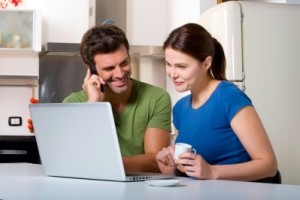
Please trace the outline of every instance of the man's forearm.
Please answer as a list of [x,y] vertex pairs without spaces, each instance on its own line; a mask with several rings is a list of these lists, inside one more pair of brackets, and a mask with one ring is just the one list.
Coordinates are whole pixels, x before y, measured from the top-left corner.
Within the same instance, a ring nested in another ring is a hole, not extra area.
[[156,154],[154,153],[146,153],[148,154],[144,154],[132,156],[123,156],[123,162],[125,170],[125,171],[130,172],[160,172],[155,158]]

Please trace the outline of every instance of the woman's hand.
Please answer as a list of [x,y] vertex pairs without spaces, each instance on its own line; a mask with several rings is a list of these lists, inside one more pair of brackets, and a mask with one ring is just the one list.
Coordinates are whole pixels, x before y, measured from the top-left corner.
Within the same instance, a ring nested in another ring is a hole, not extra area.
[[161,172],[165,174],[174,174],[176,169],[176,164],[175,164],[173,156],[174,152],[174,146],[170,146],[166,148],[163,148],[156,156],[156,160],[158,165]]
[[201,156],[197,154],[190,152],[186,153],[184,153],[180,155],[178,160],[177,160],[174,162],[178,165],[177,169],[182,172],[187,174],[188,176],[193,177],[200,179],[214,179],[213,177],[213,173],[212,166],[206,162],[204,158]]

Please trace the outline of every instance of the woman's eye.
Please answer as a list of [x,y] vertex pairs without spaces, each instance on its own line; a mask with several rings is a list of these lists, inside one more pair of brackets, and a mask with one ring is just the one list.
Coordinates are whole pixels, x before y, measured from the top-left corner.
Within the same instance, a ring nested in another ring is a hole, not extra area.
[[176,67],[180,68],[178,69],[186,69],[186,66],[180,65]]

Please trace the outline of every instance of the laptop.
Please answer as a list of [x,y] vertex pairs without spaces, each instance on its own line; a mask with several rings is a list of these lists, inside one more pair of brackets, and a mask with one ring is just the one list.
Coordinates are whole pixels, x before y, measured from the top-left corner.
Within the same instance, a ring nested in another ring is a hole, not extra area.
[[111,106],[109,102],[101,102],[97,103],[48,103],[30,104],[29,107],[31,116],[34,126],[37,144],[40,155],[42,165],[47,176],[76,178],[117,181],[139,181],[151,179],[162,179],[171,178],[174,176],[157,173],[144,173],[126,174],[124,168]]

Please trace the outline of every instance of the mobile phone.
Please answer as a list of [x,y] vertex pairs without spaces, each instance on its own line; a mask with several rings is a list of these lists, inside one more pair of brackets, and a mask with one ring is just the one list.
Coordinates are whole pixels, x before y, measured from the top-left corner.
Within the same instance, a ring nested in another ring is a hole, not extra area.
[[92,74],[98,75],[97,71],[95,66],[89,66],[90,70]]
[[[90,70],[92,74],[98,75],[97,71],[95,66],[89,66]],[[100,91],[103,92],[104,92],[104,88],[102,84],[100,84]]]

